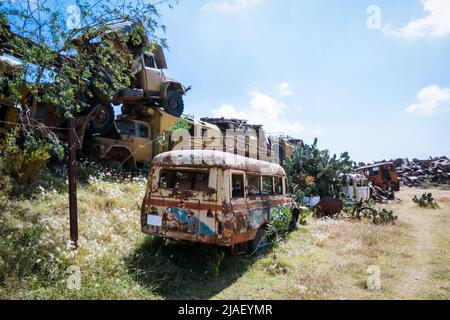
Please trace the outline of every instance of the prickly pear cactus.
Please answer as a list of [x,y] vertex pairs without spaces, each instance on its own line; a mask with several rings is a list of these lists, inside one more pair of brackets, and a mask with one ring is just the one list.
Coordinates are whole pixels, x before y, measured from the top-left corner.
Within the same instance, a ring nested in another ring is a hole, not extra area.
[[[350,172],[352,168],[352,162],[347,152],[343,153],[339,156],[335,155],[332,156],[328,150],[320,150],[317,145],[319,140],[315,139],[314,143],[311,146],[306,144],[296,149],[291,157],[286,160],[284,164],[285,169],[289,178],[289,183],[293,189],[302,191],[304,196],[337,196],[341,187],[345,182],[345,176],[340,174]],[[302,196],[299,192],[298,196]]]

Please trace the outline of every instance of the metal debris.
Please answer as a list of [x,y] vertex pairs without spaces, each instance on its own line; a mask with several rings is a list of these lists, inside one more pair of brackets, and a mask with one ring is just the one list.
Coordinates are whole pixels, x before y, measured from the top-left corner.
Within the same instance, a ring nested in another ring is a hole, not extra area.
[[393,190],[386,190],[377,186],[375,186],[372,184],[369,185],[371,192],[371,199],[381,203],[391,200],[395,200],[396,199],[395,194]]
[[400,176],[400,179],[403,185],[411,187],[418,186],[425,183],[446,184],[450,184],[450,160],[444,156],[442,157],[431,158],[428,160],[423,160],[413,159],[411,162],[407,159],[399,159],[395,161],[396,169]]

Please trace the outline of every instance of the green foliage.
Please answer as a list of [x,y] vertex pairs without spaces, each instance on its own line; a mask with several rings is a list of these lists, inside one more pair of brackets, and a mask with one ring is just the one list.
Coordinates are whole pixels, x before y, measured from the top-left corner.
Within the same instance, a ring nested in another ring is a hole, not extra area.
[[268,227],[267,233],[269,237],[283,238],[289,231],[290,226],[292,219],[292,214],[290,208],[283,208],[279,207],[281,208],[276,208],[272,209],[270,217],[270,223]]
[[[13,182],[11,181],[11,177],[0,172],[0,197],[3,196],[9,196],[12,191],[14,188]],[[0,160],[0,167],[1,165],[1,158]]]
[[434,209],[438,208],[438,205],[436,199],[434,199],[432,193],[425,193],[419,198],[416,196],[412,199],[414,203],[418,204],[420,208],[430,208]]
[[221,268],[226,257],[225,252],[216,248],[216,249],[212,254],[211,258],[208,262],[207,264],[208,268],[208,272],[214,279],[218,278],[220,274]]
[[372,222],[375,224],[383,224],[394,223],[398,220],[398,216],[396,216],[392,210],[388,210],[384,208],[380,210],[377,210],[373,209],[372,212]]
[[[55,106],[57,114],[68,118],[75,115],[89,104],[89,100],[94,97],[111,98],[130,85],[134,79],[131,73],[131,65],[135,56],[150,48],[151,43],[158,42],[165,46],[165,39],[156,37],[156,31],[166,27],[159,23],[158,3],[148,0],[137,1],[129,0],[122,1],[118,4],[108,1],[77,0],[76,5],[80,10],[79,23],[71,25],[67,22],[68,17],[66,4],[54,1],[40,1],[38,6],[30,5],[31,0],[2,2],[0,9],[0,37],[6,40],[3,46],[9,48],[8,52],[23,57],[23,73],[17,73],[9,83],[13,100],[17,103],[34,119],[37,104],[44,103]],[[132,30],[125,32],[112,28],[112,22],[122,22],[125,21],[137,22]],[[32,94],[30,99],[23,99],[24,87]],[[10,32],[18,33],[21,37],[11,36]],[[177,1],[164,1],[170,5]],[[30,46],[30,41],[35,44]]]
[[308,216],[312,213],[309,209],[303,208],[299,208],[299,216],[298,223],[303,226],[306,225],[307,225],[307,220],[306,220]]
[[53,132],[48,132],[46,136],[45,137],[48,144],[49,151],[51,155],[57,158],[57,160],[61,161],[64,159],[65,153],[65,148],[67,148],[67,145],[61,143],[59,139],[57,137]]
[[188,119],[184,117],[182,117],[176,121],[174,125],[169,128],[168,131],[173,132],[177,131],[178,130],[187,130],[187,131],[191,130],[192,127],[190,123],[189,125]]
[[[179,119],[170,127],[167,130],[168,133],[173,133],[179,131],[180,131],[182,135],[184,132],[187,132],[191,130],[192,126],[188,121],[189,120],[185,117],[183,116]],[[158,144],[166,146],[169,144],[170,136],[171,135],[167,136],[163,136],[159,137],[158,142]]]
[[341,187],[345,184],[345,177],[341,174],[349,172],[352,168],[352,162],[347,152],[343,153],[338,157],[335,155],[332,156],[328,150],[320,150],[317,145],[318,141],[316,138],[312,145],[305,145],[296,149],[291,157],[285,161],[284,166],[288,176],[290,185],[292,186],[295,197],[298,202],[302,204],[303,200],[299,201],[302,196],[337,196]]
[[293,187],[292,194],[296,203],[300,205],[304,205],[305,192],[301,191],[298,187],[299,186],[295,185]]
[[[27,190],[28,187],[34,185],[39,179],[46,166],[47,162],[50,158],[50,149],[48,143],[36,136],[31,132],[23,132],[19,127],[15,127],[5,138],[4,144],[1,149],[0,166],[0,171],[13,179],[15,183],[15,190],[20,189]],[[25,140],[21,144],[19,140]]]
[[[44,108],[50,112],[52,116],[69,118],[73,117],[99,99],[108,101],[135,82],[131,67],[134,59],[144,51],[151,50],[152,43],[159,43],[165,48],[166,40],[156,36],[157,31],[166,28],[159,23],[159,4],[165,3],[170,6],[178,1],[171,0],[158,3],[148,0],[137,1],[125,0],[118,4],[107,1],[76,0],[75,3],[79,10],[78,23],[68,23],[67,4],[55,1],[40,1],[36,4],[31,0],[0,2],[0,36],[4,52],[20,59],[21,64],[1,73],[0,80],[0,95],[7,95],[13,104],[23,111],[20,118],[24,133],[19,144],[11,135],[7,140],[2,151],[0,170],[12,177],[16,185],[27,191],[27,186],[37,182],[50,156],[54,156],[61,161],[64,156],[64,147],[59,141],[58,137],[39,122],[39,108]],[[117,22],[133,22],[132,28],[117,29],[113,25]]]

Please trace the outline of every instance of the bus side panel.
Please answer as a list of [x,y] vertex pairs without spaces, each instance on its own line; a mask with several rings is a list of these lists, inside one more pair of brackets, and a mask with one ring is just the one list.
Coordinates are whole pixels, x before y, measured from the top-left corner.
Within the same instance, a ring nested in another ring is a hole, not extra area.
[[258,230],[265,225],[269,223],[269,219],[271,207],[271,202],[269,197],[256,196],[258,197],[250,197],[247,199],[248,203],[250,221],[249,228]]
[[245,242],[254,238],[257,232],[253,232],[249,227],[250,223],[250,217],[248,208],[248,204],[245,198],[237,199],[231,199],[231,171],[225,170],[223,176],[223,182],[225,199],[223,202],[223,206],[220,232],[220,239],[223,244],[229,246],[239,243]]
[[[142,213],[142,227],[143,232],[148,234],[181,240],[186,240],[198,242],[214,243],[217,236],[217,232],[216,213],[221,210],[222,206],[217,204],[217,187],[218,183],[217,178],[217,169],[211,169],[209,176],[209,192],[199,192],[191,190],[168,190],[159,188],[159,182],[160,168],[152,168],[149,185],[148,184],[146,197],[144,201]],[[160,217],[161,221],[161,226],[149,225],[146,223],[148,215]]]

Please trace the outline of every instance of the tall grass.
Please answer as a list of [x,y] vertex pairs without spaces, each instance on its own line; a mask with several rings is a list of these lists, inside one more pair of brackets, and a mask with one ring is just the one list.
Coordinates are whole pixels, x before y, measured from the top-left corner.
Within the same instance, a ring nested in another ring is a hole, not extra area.
[[93,164],[81,163],[79,170],[83,178],[78,188],[79,246],[76,251],[69,239],[68,198],[64,167],[45,172],[39,188],[28,198],[10,196],[4,189],[0,196],[0,299],[152,299],[211,298],[237,280],[255,260],[232,257],[222,249],[203,245],[166,241],[144,235],[140,230],[140,206],[145,192],[146,176],[119,177],[109,174]]

